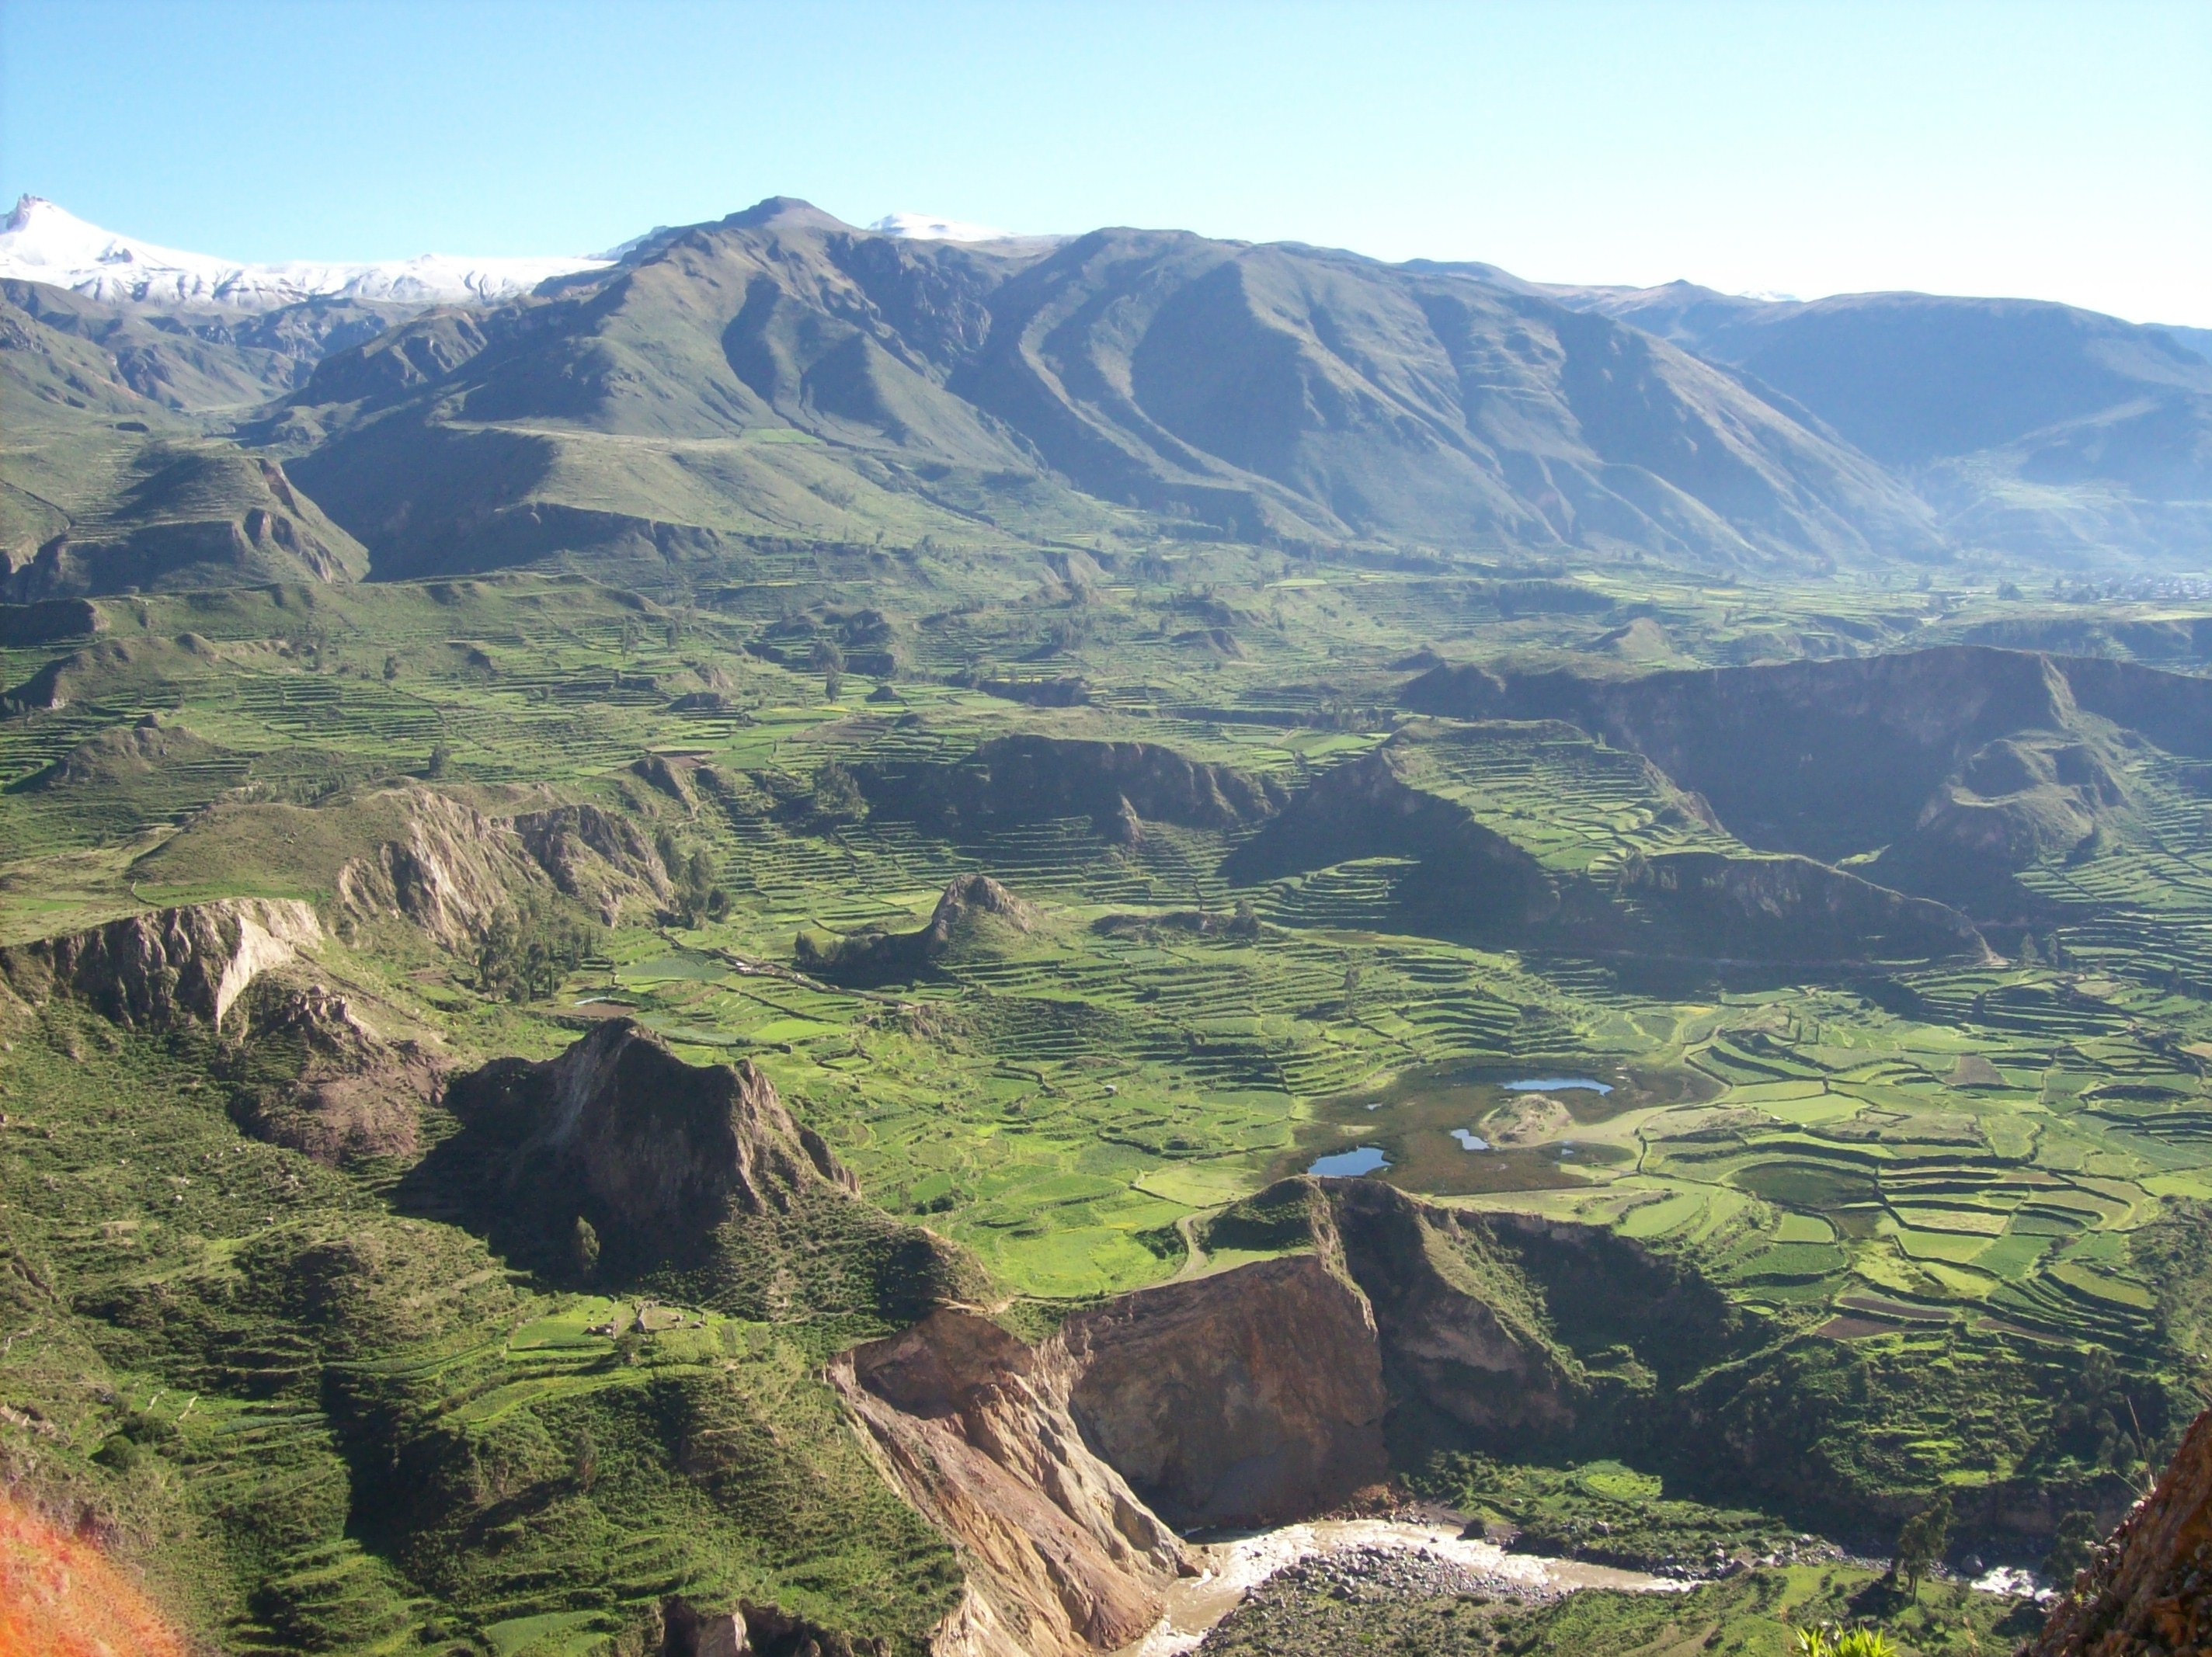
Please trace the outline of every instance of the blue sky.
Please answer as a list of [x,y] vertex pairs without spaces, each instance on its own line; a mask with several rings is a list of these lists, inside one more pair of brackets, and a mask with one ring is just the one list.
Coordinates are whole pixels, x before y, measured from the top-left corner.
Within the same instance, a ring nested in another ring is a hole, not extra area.
[[1889,288],[2058,298],[2138,319],[2212,325],[2212,2],[1680,3],[1242,4],[746,3],[216,0],[3,0],[0,21],[0,189],[42,194],[95,223],[161,243],[248,259],[592,252],[656,224],[714,218],[771,193],[802,196],[855,222],[906,209],[1036,232],[1126,222],[1349,246],[1379,257],[1484,259],[1538,280],[1650,283],[1683,276],[1725,289],[1820,294]]

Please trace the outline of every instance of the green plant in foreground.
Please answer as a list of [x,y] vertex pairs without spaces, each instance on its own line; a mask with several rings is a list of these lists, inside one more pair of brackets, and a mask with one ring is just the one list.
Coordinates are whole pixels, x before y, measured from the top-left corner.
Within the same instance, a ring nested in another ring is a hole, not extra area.
[[1897,1657],[1897,1649],[1886,1633],[1878,1628],[1865,1625],[1847,1627],[1828,1623],[1814,1627],[1800,1627],[1795,1630],[1792,1645],[1793,1657]]

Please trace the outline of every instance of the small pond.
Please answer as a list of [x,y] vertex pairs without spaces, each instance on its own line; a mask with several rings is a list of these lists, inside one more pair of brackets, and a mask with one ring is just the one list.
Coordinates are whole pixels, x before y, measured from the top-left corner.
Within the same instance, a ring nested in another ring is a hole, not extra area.
[[1327,1177],[1351,1177],[1369,1174],[1388,1168],[1390,1165],[1385,1152],[1380,1147],[1363,1145],[1349,1150],[1320,1156],[1305,1170],[1310,1175]]

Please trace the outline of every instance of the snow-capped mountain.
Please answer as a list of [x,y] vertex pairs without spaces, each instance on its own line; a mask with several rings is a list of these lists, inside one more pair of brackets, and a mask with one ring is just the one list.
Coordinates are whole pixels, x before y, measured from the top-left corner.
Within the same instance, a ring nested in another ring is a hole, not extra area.
[[944,219],[913,212],[893,212],[869,224],[866,228],[876,233],[899,238],[966,242],[988,242],[1018,239],[1016,233],[975,224]]
[[296,261],[276,264],[247,264],[148,244],[100,228],[35,196],[24,195],[0,226],[0,276],[60,286],[105,301],[214,305],[261,311],[323,295],[414,303],[489,302],[526,292],[552,276],[604,267],[609,260],[579,258],[473,258],[434,254],[401,260],[354,264]]

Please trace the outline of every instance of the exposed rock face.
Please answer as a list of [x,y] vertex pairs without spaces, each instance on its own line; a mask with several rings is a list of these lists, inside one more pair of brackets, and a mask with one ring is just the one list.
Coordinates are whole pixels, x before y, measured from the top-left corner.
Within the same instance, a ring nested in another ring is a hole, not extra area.
[[864,932],[825,942],[804,932],[796,938],[795,956],[801,969],[848,982],[875,982],[924,972],[956,948],[984,944],[993,920],[1017,932],[1028,932],[1036,921],[1035,911],[994,878],[972,872],[955,878],[945,889],[927,926],[913,933]]
[[852,1636],[819,1625],[775,1606],[744,1602],[731,1610],[702,1610],[679,1596],[662,1601],[663,1635],[658,1657],[890,1657],[891,1642],[888,1638]]
[[2021,1657],[2122,1657],[2198,1651],[2212,1642],[2212,1411],[2198,1416],[2151,1496],[2138,1506],[2054,1607],[2041,1635],[2022,1648]]
[[412,921],[448,948],[477,938],[499,909],[531,893],[551,890],[588,903],[611,925],[632,900],[659,901],[671,889],[665,871],[649,840],[630,822],[589,804],[564,805],[498,819],[432,789],[400,791],[406,817],[404,833],[341,867],[335,883],[341,905],[356,920],[395,913]]
[[1362,1292],[1316,1253],[1255,1263],[1211,1278],[1143,1290],[1071,1318],[1058,1336],[1079,1372],[1069,1402],[1088,1439],[1163,1515],[1184,1527],[1270,1523],[1321,1512],[1389,1472],[1380,1425],[1387,1407],[1375,1321]]
[[529,859],[517,835],[469,805],[430,790],[416,790],[407,801],[408,822],[404,838],[384,842],[374,853],[346,863],[336,879],[338,900],[350,916],[363,920],[395,913],[412,921],[444,945],[453,947],[478,935],[512,893],[545,878]]
[[607,924],[612,925],[631,901],[653,902],[668,897],[671,889],[668,875],[649,839],[635,823],[586,803],[519,815],[511,821],[529,853],[563,895],[591,903]]
[[[1956,645],[1873,657],[1604,677],[1561,671],[1523,674],[1440,665],[1408,684],[1401,698],[1409,708],[1464,719],[1560,719],[1648,757],[1680,786],[1699,792],[1735,834],[1753,846],[1828,859],[1904,843],[1927,833],[1966,845],[1990,834],[2007,868],[2082,836],[2078,816],[2092,819],[2122,802],[2098,754],[2094,719],[2109,719],[2186,757],[2212,755],[2212,682],[2124,662]],[[2000,825],[1961,823],[1958,805],[2014,804],[2033,793],[2041,804]]]
[[940,1631],[939,1650],[1073,1657],[1117,1648],[1141,1636],[1160,1616],[1166,1584],[1189,1568],[1179,1542],[1116,1472],[1087,1447],[1069,1411],[1067,1393],[1076,1370],[1066,1346],[1054,1340],[1034,1350],[976,1314],[948,1308],[896,1337],[859,1347],[833,1363],[830,1375],[867,1430],[888,1472],[919,1509],[963,1550],[971,1574],[971,1605],[958,1613],[960,1626]]
[[[1539,928],[1591,953],[1711,961],[1781,960],[1812,964],[1984,956],[1981,934],[1960,913],[1929,899],[1909,897],[1806,858],[1688,851],[1629,857],[1611,879],[1550,867],[1480,818],[1452,777],[1451,750],[1539,737],[1588,744],[1583,733],[1559,721],[1402,731],[1378,750],[1332,769],[1231,858],[1226,872],[1243,883],[1378,854],[1417,859],[1422,871],[1398,901],[1408,926],[1522,938]],[[1716,829],[1708,805],[1640,762],[1651,810],[1674,828]]]
[[872,810],[925,821],[946,829],[1088,816],[1103,836],[1125,844],[1132,833],[1124,816],[1197,828],[1221,828],[1263,821],[1280,810],[1287,798],[1279,784],[1221,765],[1198,762],[1158,744],[1059,738],[1024,734],[988,740],[957,765],[865,768],[857,774]]
[[[444,1101],[463,1125],[405,1175],[397,1194],[402,1205],[479,1229],[507,1257],[550,1274],[663,1293],[752,1319],[848,1315],[893,1327],[919,1320],[942,1304],[976,1301],[988,1290],[971,1257],[926,1228],[897,1221],[859,1197],[855,1183],[817,1134],[793,1119],[765,1076],[750,1064],[693,1065],[675,1056],[658,1036],[624,1019],[605,1023],[553,1060],[500,1059],[450,1081]],[[574,1225],[580,1217],[596,1231],[601,1250],[595,1267],[577,1261]]]
[[361,1157],[411,1155],[416,1149],[420,1108],[436,1096],[443,1079],[443,1065],[416,1041],[391,1042],[356,1012],[349,998],[319,984],[286,987],[280,983],[258,986],[250,1000],[250,1046],[261,1054],[281,1046],[296,1053],[297,1072],[282,1085],[242,1088],[239,1112],[248,1132],[333,1165]]
[[694,1253],[715,1228],[733,1216],[787,1212],[805,1188],[825,1185],[851,1194],[858,1187],[817,1134],[794,1121],[765,1076],[750,1064],[693,1067],[631,1021],[616,1018],[602,1024],[559,1057],[544,1062],[501,1059],[453,1082],[447,1102],[466,1122],[487,1119],[521,1131],[505,1174],[508,1190],[534,1199],[563,1195],[609,1240],[641,1256]]
[[[1599,1227],[1437,1209],[1375,1181],[1288,1178],[1224,1211],[1206,1229],[1207,1246],[1304,1251],[1133,1293],[1076,1314],[1034,1349],[963,1308],[942,1309],[914,1329],[845,1354],[831,1370],[899,1488],[967,1554],[973,1595],[943,1631],[941,1651],[1069,1657],[1114,1645],[1146,1624],[1181,1556],[1164,1526],[1261,1524],[1312,1517],[1389,1475],[1383,1426],[1413,1441],[1441,1421],[1443,1442],[1509,1452],[1547,1441],[1565,1446],[1653,1375],[1676,1381],[1739,1350],[1735,1317],[1723,1298],[1692,1272]],[[1635,1383],[1608,1372],[1627,1353]]]
[[233,899],[161,910],[119,920],[90,930],[0,950],[0,973],[18,996],[33,1004],[58,992],[75,993],[124,1026],[160,1029],[191,1023],[219,1027],[238,998],[259,974],[292,962],[300,950],[321,942],[323,933],[312,907],[301,901]]

